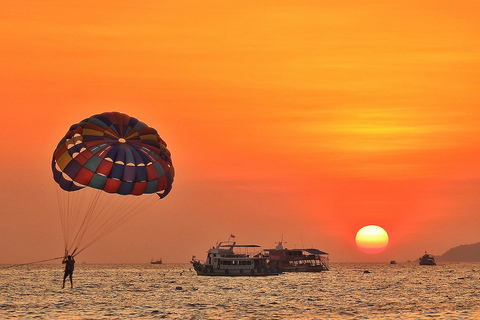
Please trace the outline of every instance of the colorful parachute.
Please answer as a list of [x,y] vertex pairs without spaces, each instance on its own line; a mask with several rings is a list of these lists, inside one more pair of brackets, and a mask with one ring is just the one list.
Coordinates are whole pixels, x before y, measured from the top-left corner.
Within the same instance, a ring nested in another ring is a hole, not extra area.
[[55,181],[66,191],[74,191],[86,187],[90,187],[110,193],[140,195],[146,193],[159,193],[161,198],[167,195],[172,187],[174,172],[170,155],[165,142],[161,139],[156,130],[150,127],[134,118],[120,112],[109,112],[92,116],[77,124],[73,125],[58,145],[53,155],[52,166]]
[[[151,199],[148,195],[155,193],[161,198],[165,197],[171,190],[174,177],[174,171],[170,153],[166,147],[166,143],[161,139],[156,130],[134,118],[120,112],[106,112],[91,117],[71,126],[54,151],[52,162],[53,178],[62,190],[58,195],[65,240],[65,250],[71,253],[78,252],[97,240],[133,215],[144,208],[144,197]],[[89,204],[85,205],[85,195],[75,200],[71,194],[82,193],[94,189],[101,190],[90,197]],[[106,204],[99,209],[103,200],[99,200],[104,193],[117,195],[104,201]],[[142,198],[140,204],[126,204],[126,199]],[[120,208],[112,208],[115,202]]]

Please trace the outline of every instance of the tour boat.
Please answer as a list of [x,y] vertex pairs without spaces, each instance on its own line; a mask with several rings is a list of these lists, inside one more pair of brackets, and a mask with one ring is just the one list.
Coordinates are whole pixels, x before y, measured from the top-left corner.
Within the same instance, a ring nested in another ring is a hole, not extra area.
[[152,264],[161,264],[163,263],[162,259],[155,259],[154,261],[153,257],[150,262]]
[[232,241],[225,241],[219,243],[207,251],[206,261],[203,263],[193,257],[191,262],[198,276],[268,276],[280,274],[279,270],[272,268],[268,265],[268,257],[264,254],[259,245],[239,245]]
[[420,259],[419,257],[419,264],[422,265],[436,265],[436,263],[433,255],[427,254],[426,250],[425,253]]
[[288,249],[283,247],[283,239],[278,244],[275,249],[266,249],[269,255],[269,266],[280,269],[283,272],[314,272],[329,271],[329,258],[328,253],[313,248],[309,249]]

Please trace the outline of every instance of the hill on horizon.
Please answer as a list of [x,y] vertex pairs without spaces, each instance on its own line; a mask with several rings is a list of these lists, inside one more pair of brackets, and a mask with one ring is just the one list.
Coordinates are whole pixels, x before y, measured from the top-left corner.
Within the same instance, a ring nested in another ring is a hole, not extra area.
[[477,243],[457,246],[448,250],[442,255],[434,258],[438,261],[447,262],[480,262],[480,242]]

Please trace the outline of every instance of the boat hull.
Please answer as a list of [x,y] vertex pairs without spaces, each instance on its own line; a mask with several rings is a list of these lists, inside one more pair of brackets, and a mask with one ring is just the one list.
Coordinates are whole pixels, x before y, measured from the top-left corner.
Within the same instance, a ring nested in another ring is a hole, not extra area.
[[235,277],[242,277],[249,276],[247,277],[270,276],[278,275],[282,272],[266,268],[247,269],[245,268],[232,269],[214,268],[210,266],[206,266],[196,261],[191,263],[198,276],[212,276]]
[[311,272],[313,273],[318,272],[327,271],[329,270],[322,266],[301,266],[297,267],[283,267],[281,268],[283,272]]

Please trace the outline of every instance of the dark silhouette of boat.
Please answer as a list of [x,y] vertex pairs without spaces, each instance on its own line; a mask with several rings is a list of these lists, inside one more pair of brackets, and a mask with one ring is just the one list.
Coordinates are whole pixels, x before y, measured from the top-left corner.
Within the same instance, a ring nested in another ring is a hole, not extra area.
[[419,264],[422,265],[436,265],[436,263],[433,255],[429,254],[425,251],[425,254],[421,257],[419,259]]
[[161,258],[159,259],[155,259],[154,261],[153,257],[150,262],[152,264],[163,264],[163,262]]
[[269,264],[270,267],[281,270],[283,272],[314,272],[329,271],[329,258],[328,253],[313,248],[309,249],[288,249],[283,247],[283,238],[278,244],[275,249],[267,249],[264,251],[268,252]]

